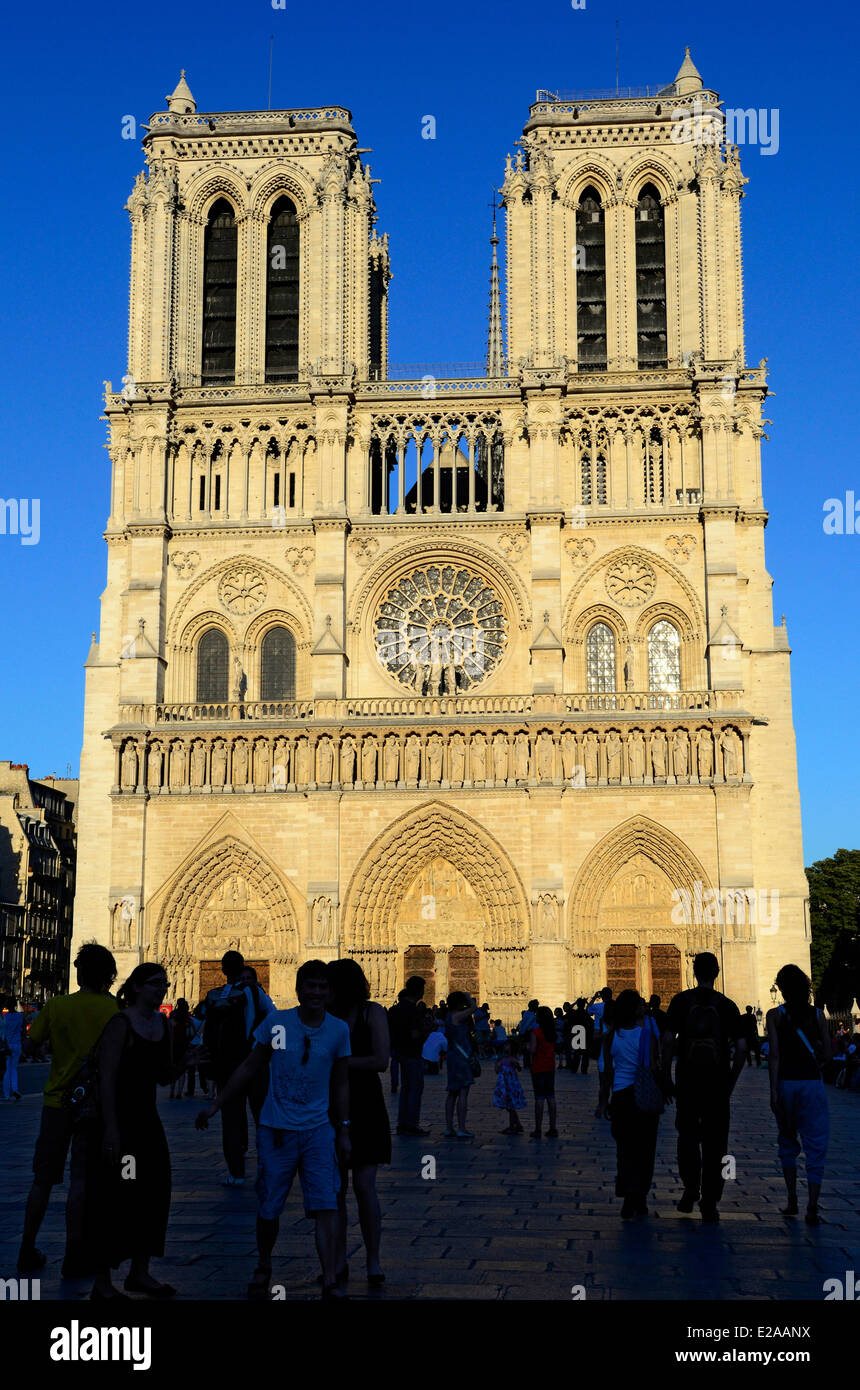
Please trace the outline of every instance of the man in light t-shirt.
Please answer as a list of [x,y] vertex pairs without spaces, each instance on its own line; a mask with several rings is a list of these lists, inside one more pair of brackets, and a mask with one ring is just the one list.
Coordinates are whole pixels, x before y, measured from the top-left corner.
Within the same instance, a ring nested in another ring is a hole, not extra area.
[[[248,1090],[265,1064],[269,1062],[269,1083],[258,1126],[257,1229],[258,1263],[247,1292],[250,1298],[267,1300],[279,1220],[297,1171],[301,1181],[306,1214],[315,1219],[317,1248],[321,1259],[323,1298],[346,1297],[335,1270],[339,1163],[349,1160],[349,1097],[347,1060],[351,1052],[348,1025],[325,1011],[330,991],[324,962],[308,961],[299,968],[296,979],[297,1008],[270,1012],[253,1032],[255,1046],[211,1105],[197,1115],[196,1126],[202,1130],[223,1105]],[[330,1107],[335,1128],[329,1120]]]
[[441,1024],[437,1021],[432,1032],[428,1036],[423,1046],[422,1054],[428,1074],[439,1074],[447,1049],[447,1039]]

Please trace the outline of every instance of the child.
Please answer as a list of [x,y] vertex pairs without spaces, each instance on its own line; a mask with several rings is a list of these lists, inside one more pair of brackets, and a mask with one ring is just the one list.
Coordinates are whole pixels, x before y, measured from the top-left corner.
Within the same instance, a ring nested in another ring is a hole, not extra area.
[[500,1132],[507,1135],[516,1135],[524,1132],[517,1115],[515,1111],[525,1108],[526,1102],[523,1090],[517,1072],[520,1065],[514,1056],[510,1042],[506,1041],[501,1047],[500,1054],[496,1062],[497,1080],[493,1096],[493,1105],[498,1108],[507,1110],[509,1118],[508,1128]]

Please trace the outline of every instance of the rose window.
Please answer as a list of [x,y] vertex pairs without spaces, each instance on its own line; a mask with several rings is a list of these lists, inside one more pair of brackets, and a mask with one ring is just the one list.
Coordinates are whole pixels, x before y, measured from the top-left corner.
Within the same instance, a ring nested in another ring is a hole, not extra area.
[[467,568],[450,565],[427,565],[404,577],[387,593],[375,620],[374,637],[378,659],[386,670],[404,686],[421,695],[451,695],[468,690],[486,678],[499,663],[507,640],[507,623],[503,607],[491,585]]
[[656,576],[653,569],[648,563],[637,558],[628,558],[615,561],[608,569],[606,577],[606,590],[610,597],[620,603],[629,606],[640,606],[648,600],[656,587]]
[[260,571],[252,566],[236,565],[222,578],[219,588],[219,596],[224,606],[236,614],[247,615],[257,610],[265,600],[267,591],[266,581]]

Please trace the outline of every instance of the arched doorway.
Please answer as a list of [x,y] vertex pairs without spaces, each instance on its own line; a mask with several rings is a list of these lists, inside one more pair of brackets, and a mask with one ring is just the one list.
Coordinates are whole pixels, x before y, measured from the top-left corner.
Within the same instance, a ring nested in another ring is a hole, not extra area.
[[408,974],[424,972],[410,967],[419,958],[432,975],[435,1000],[443,999],[455,986],[479,992],[499,1017],[517,1019],[530,989],[527,925],[530,913],[520,880],[499,844],[474,819],[442,803],[435,803],[395,821],[368,849],[354,873],[344,904],[342,951],[361,961],[375,998],[391,1004]]

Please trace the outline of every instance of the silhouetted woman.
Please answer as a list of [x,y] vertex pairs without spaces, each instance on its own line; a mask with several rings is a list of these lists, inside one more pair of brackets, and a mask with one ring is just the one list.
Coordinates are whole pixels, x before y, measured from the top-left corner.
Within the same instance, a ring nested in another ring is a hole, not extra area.
[[[474,1080],[471,1060],[474,1050],[469,1023],[478,1006],[473,998],[461,991],[453,991],[448,995],[445,1028],[447,1043],[446,1062],[447,1076],[445,1137],[474,1138],[473,1134],[466,1127],[469,1092]],[[453,1128],[455,1108],[457,1115],[457,1129]]]
[[350,1032],[351,1055],[348,1060],[351,1154],[347,1165],[342,1169],[338,1206],[340,1220],[337,1245],[336,1266],[338,1280],[342,1283],[349,1277],[346,1259],[347,1212],[346,1201],[350,1167],[362,1234],[365,1245],[368,1284],[381,1285],[385,1278],[380,1266],[381,1210],[376,1189],[377,1166],[391,1162],[391,1132],[380,1076],[389,1067],[390,1047],[387,1013],[382,1006],[369,1000],[369,984],[358,962],[350,959],[341,959],[329,963],[327,970],[331,993],[328,1011],[348,1024]]
[[797,1216],[797,1157],[802,1147],[805,1153],[808,1190],[806,1222],[811,1225],[819,1225],[818,1202],[829,1138],[829,1114],[821,1068],[832,1056],[829,1031],[822,1012],[811,1005],[811,981],[797,965],[787,964],[775,977],[785,1003],[767,1012],[768,1059],[771,1093],[771,1107],[777,1119],[779,1151],[787,1193],[787,1204],[781,1213],[786,1216]]
[[535,1128],[531,1134],[532,1138],[541,1139],[545,1101],[548,1109],[549,1123],[546,1137],[553,1138],[558,1137],[555,1092],[555,1077],[557,1025],[552,1011],[548,1006],[538,1007],[536,1016],[537,1026],[528,1033],[527,1046],[531,1062],[530,1069],[535,1100]]
[[98,1049],[100,1096],[104,1126],[103,1153],[105,1162],[101,1231],[103,1269],[96,1278],[92,1295],[95,1300],[124,1298],[112,1285],[110,1272],[129,1258],[132,1263],[124,1284],[126,1290],[157,1298],[173,1297],[176,1289],[153,1278],[149,1271],[150,1259],[163,1255],[171,1196],[171,1167],[169,1150],[157,1108],[157,1085],[170,1083],[188,1064],[185,1056],[173,1064],[168,1019],[159,1011],[169,985],[163,967],[154,963],[139,964],[116,995],[121,1011],[106,1024]]

